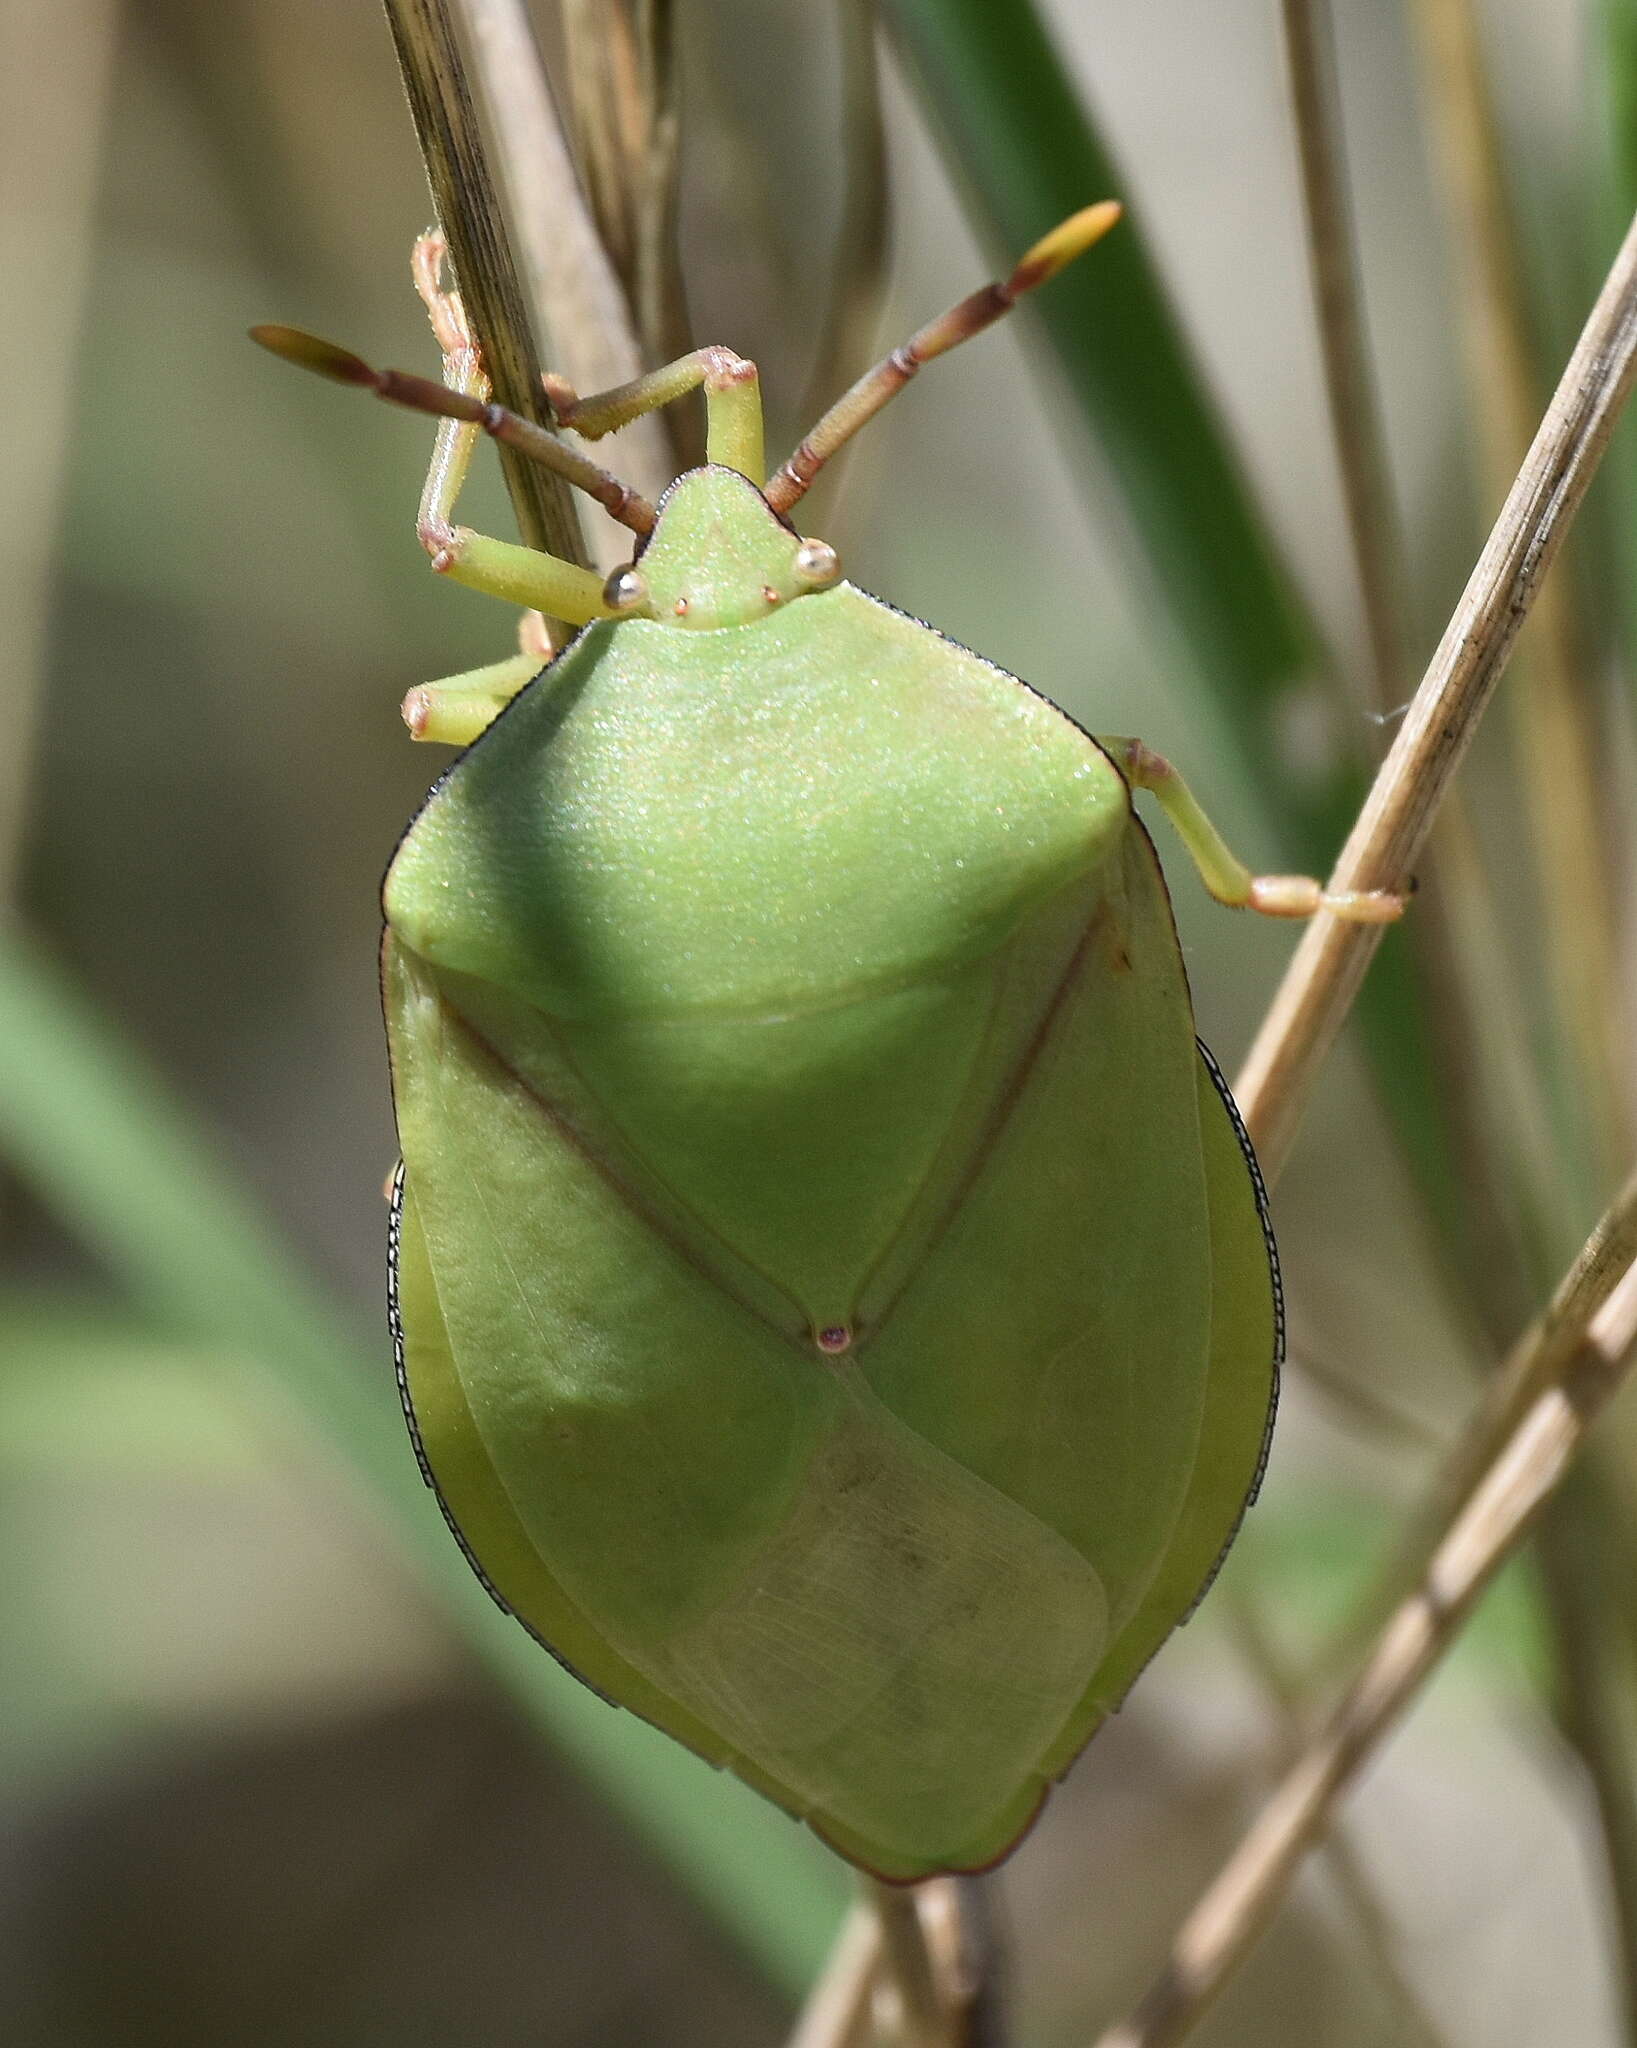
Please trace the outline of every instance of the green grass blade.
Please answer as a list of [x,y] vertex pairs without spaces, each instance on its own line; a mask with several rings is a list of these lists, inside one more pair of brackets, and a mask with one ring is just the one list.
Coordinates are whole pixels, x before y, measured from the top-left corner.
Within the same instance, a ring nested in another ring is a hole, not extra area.
[[146,1309],[290,1397],[360,1476],[418,1574],[441,1600],[452,1624],[533,1721],[650,1843],[776,1984],[796,1996],[818,1966],[849,1893],[840,1864],[792,1822],[627,1714],[617,1713],[574,1681],[488,1601],[455,1548],[420,1478],[399,1418],[385,1332],[356,1327],[314,1289],[164,1088],[40,953],[13,935],[0,934],[0,1151]]
[[[1364,764],[1338,743],[1329,766],[1304,775],[1284,741],[1297,703],[1308,709],[1327,657],[1273,544],[1133,217],[1128,219],[1086,260],[1054,279],[1033,301],[1062,371],[1122,495],[1133,532],[1175,628],[1289,862],[1327,873],[1365,793]],[[1056,221],[1096,198],[1132,199],[1030,0],[885,0],[949,159],[997,253],[1014,255]],[[1419,1184],[1447,1232],[1459,1229],[1460,1207],[1444,1118],[1427,1053],[1427,1032],[1407,949],[1395,933],[1378,957],[1360,1009],[1377,1080]]]
[[[1622,230],[1637,208],[1637,0],[1602,0],[1596,12],[1590,69],[1596,116],[1600,117],[1603,137],[1605,208],[1611,233]],[[1637,438],[1629,428],[1616,436],[1607,458],[1609,523],[1613,530],[1608,560],[1614,570],[1615,602],[1627,680],[1637,673],[1637,542]]]
[[1637,0],[1602,0],[1600,11],[1602,62],[1597,68],[1604,96],[1610,172],[1614,193],[1614,213],[1621,222],[1627,219],[1637,198]]
[[948,159],[997,251],[1014,255],[1059,219],[1093,200],[1115,196],[1128,206],[1128,217],[1089,259],[1066,270],[1034,302],[1068,382],[1109,464],[1182,639],[1225,713],[1256,751],[1269,751],[1272,712],[1281,694],[1310,682],[1319,655],[1316,636],[1272,547],[1239,465],[1176,321],[1131,207],[1129,185],[1101,142],[1032,5],[1023,0],[998,8],[989,0],[886,0],[948,148]]

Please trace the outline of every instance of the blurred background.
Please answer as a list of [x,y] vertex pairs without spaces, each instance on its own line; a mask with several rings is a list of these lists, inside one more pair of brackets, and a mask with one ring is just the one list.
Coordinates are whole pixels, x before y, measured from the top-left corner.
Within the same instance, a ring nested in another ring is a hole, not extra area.
[[[430,205],[380,11],[313,0],[6,0],[0,11],[0,203],[10,347],[7,621],[0,656],[0,882],[12,914],[0,992],[0,2033],[23,2048],[125,2048],[147,2043],[775,2044],[847,1901],[844,1874],[799,1829],[576,1688],[490,1610],[446,1538],[402,1436],[382,1308],[391,1119],[376,990],[379,874],[444,753],[411,745],[396,712],[408,686],[509,652],[506,610],[429,576],[412,527],[430,429],[275,365],[243,339],[253,320],[303,323],[387,363],[437,368],[407,260]],[[1323,865],[1348,820],[1346,788],[1383,745],[1318,358],[1278,11],[1272,0],[1043,0],[1041,11],[1188,338],[1189,404],[1207,396],[1244,476],[1146,462],[1182,415],[1163,388],[1088,400],[1084,365],[1031,313],[938,365],[867,434],[816,521],[857,580],[1028,678],[1095,730],[1139,733],[1172,756],[1253,863]],[[1458,925],[1486,1164],[1427,1121],[1446,1084],[1384,1017],[1335,1057],[1276,1201],[1294,1354],[1268,1486],[1225,1575],[994,1882],[1018,2044],[1087,2043],[1159,1966],[1170,1930],[1256,1807],[1498,1346],[1540,1302],[1605,1197],[1619,1136],[1553,1017],[1514,754],[1492,733],[1465,778],[1489,893]],[[1610,1699],[1630,1791],[1630,1401],[1604,1425],[1602,1488],[1580,1502],[1581,1612],[1531,1559],[1509,1572],[1198,2039],[1211,2045],[1629,2043],[1607,1839],[1569,1695],[1582,1680]],[[859,140],[837,53],[848,11],[781,0],[677,0],[682,259],[692,331],[759,360],[777,454],[802,430]],[[1407,564],[1398,597],[1407,699],[1499,502],[1463,344],[1462,263],[1413,7],[1336,0],[1336,39],[1368,320]],[[1535,353],[1550,385],[1622,228],[1622,6],[1487,0],[1476,10]],[[1052,223],[1007,218],[974,112],[938,86],[923,6],[903,6],[881,54],[889,251],[867,337],[878,353]],[[1632,785],[1621,477],[1613,477],[1565,563],[1596,745],[1615,1003],[1629,976],[1622,813]],[[1258,507],[1290,628],[1251,721],[1198,643],[1235,492]],[[1212,909],[1162,834],[1203,1032],[1231,1074],[1293,942]],[[1189,490],[1202,548],[1157,543],[1150,495]],[[509,532],[498,475],[481,457],[470,521]],[[1083,266],[1090,322],[1125,273]],[[559,78],[566,46],[552,0],[536,7]],[[1625,1082],[1619,1007],[1603,1019]]]

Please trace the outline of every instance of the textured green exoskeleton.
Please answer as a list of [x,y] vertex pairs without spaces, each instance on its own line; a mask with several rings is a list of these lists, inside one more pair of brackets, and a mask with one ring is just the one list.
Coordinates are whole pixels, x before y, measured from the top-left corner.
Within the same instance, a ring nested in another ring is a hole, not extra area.
[[[426,1475],[489,1590],[583,1679],[806,1819],[843,1854],[891,1879],[987,1866],[1019,1839],[1045,1794],[1208,1582],[1256,1485],[1272,1409],[1279,1345],[1279,1291],[1256,1167],[1221,1078],[1196,1042],[1183,965],[1155,852],[1131,805],[1132,780],[1160,789],[1209,863],[1220,851],[1159,759],[1130,743],[1098,744],[1024,684],[840,579],[833,554],[780,517],[835,441],[878,403],[852,394],[763,492],[748,365],[712,351],[602,402],[554,392],[572,423],[594,432],[704,380],[714,460],[671,486],[635,563],[590,599],[552,563],[526,588],[518,549],[439,527],[452,572],[586,623],[527,686],[503,664],[489,681],[508,701],[434,788],[389,867],[383,973],[402,1164],[394,1207],[394,1314],[404,1395]],[[1282,910],[1314,907],[1313,884],[1256,883],[1236,868],[1222,893]],[[456,410],[348,358],[315,365]],[[1051,268],[1032,251],[986,318]],[[432,722],[458,726],[471,684],[446,690]]]

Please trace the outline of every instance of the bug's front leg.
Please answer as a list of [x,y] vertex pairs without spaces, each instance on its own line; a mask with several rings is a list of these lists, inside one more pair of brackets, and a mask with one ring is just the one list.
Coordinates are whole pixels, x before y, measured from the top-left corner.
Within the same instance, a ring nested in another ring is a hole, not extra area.
[[[401,711],[413,739],[456,746],[469,745],[554,654],[558,640],[545,623],[549,597],[563,598],[557,571],[574,567],[530,550],[507,547],[505,587],[478,582],[494,594],[515,597],[516,568],[511,554],[528,557],[521,570],[536,581],[532,607],[519,619],[519,652],[495,663],[415,687],[405,697]],[[458,580],[471,581],[492,565],[490,552],[507,546],[453,525],[453,515],[482,427],[468,421],[444,418],[439,425],[417,518],[417,533],[435,568],[448,574],[465,567]],[[411,261],[416,288],[426,307],[444,362],[444,382],[450,390],[486,401],[489,386],[458,295],[441,287],[445,240],[435,229],[417,239]],[[585,596],[577,571],[569,592],[571,602]]]
[[1131,787],[1153,793],[1192,859],[1207,891],[1220,903],[1276,917],[1305,918],[1324,910],[1346,921],[1386,924],[1402,916],[1407,898],[1385,890],[1328,893],[1316,878],[1296,875],[1256,875],[1232,852],[1177,769],[1163,756],[1131,737],[1098,736],[1098,743],[1115,762]]

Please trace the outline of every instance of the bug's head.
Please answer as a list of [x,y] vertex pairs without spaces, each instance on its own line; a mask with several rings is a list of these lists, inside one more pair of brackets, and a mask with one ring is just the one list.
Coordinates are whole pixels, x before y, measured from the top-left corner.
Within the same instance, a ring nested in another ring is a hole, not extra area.
[[833,586],[841,577],[840,561],[828,543],[799,537],[769,508],[760,491],[732,469],[709,466],[688,472],[674,483],[660,504],[658,522],[635,562],[609,577],[604,599],[618,617],[645,617],[694,630],[746,625],[805,595]]

